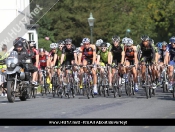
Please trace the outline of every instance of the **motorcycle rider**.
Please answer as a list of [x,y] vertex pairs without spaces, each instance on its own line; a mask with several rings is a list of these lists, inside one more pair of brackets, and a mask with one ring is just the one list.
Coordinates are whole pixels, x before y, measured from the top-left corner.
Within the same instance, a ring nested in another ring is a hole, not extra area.
[[[24,47],[23,41],[17,40],[19,41],[15,41],[14,46],[15,48],[13,50],[18,52],[19,65],[23,67],[23,65],[22,61],[27,59],[31,59],[31,56],[28,52]],[[32,84],[36,85],[34,84],[36,84],[35,79],[37,74],[38,68],[36,68],[32,63],[30,64],[29,65],[29,70],[32,74],[33,72],[32,79]]]

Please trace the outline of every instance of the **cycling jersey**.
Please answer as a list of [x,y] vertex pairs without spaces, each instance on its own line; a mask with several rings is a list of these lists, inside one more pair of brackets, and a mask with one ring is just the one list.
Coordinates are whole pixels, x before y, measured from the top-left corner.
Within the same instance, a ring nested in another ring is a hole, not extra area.
[[[61,55],[62,55],[62,51],[58,49],[57,52],[57,56],[59,57],[59,61],[57,57],[57,59],[56,64],[60,65]],[[66,60],[66,56],[64,56],[64,62]],[[58,62],[58,63],[57,64],[57,62]]]
[[150,62],[154,60],[155,58],[155,47],[149,43],[149,44],[146,48],[141,42],[140,47],[140,49],[142,53],[141,58],[142,61],[149,61]]
[[[54,60],[54,56],[57,52],[56,50],[54,53],[52,49],[51,51],[50,51],[48,56],[51,58],[51,62],[55,61]],[[58,64],[58,60],[56,60],[55,64]]]
[[39,53],[37,49],[33,48],[32,51],[33,52],[32,63],[35,64],[36,62],[36,55],[39,55]]
[[113,45],[110,51],[108,52],[112,52],[113,58],[113,63],[121,63],[122,55],[123,50],[124,52],[124,45],[122,44],[116,47],[114,46]]
[[109,52],[108,51],[104,52],[103,53],[100,49],[100,51],[98,51],[97,55],[100,55],[100,61],[105,62],[103,63],[108,63],[108,54]]
[[134,60],[134,49],[132,48],[127,48],[126,46],[125,51],[125,56],[126,60]]
[[73,46],[69,49],[67,49],[66,45],[65,48],[64,46],[62,50],[62,54],[65,54],[66,58],[63,63],[66,65],[71,65],[71,61],[75,59],[74,56],[74,54],[76,49],[75,45],[71,45]]
[[169,51],[170,57],[170,61],[174,60],[175,62],[175,48],[173,48],[170,44],[169,47]]
[[83,59],[93,59],[93,48],[92,47],[86,48],[82,47],[82,51]]
[[45,55],[41,56],[39,56],[39,61],[40,67],[46,67],[47,65],[47,56]]

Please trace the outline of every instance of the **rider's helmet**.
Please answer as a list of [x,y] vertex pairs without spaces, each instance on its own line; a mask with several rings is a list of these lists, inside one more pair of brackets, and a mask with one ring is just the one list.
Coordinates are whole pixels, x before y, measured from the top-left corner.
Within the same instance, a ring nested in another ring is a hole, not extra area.
[[149,42],[152,44],[154,44],[154,40],[151,38],[149,38]]
[[66,39],[65,40],[65,44],[72,44],[72,39],[68,38]]
[[143,41],[149,41],[150,38],[148,37],[150,36],[144,35],[141,37],[142,42]]
[[120,37],[116,35],[112,37],[112,41],[116,41],[119,42],[120,41]]
[[173,36],[172,36],[169,41],[171,43],[175,43],[175,37]]
[[58,45],[65,45],[65,41],[63,40],[59,40],[58,43]]
[[23,42],[21,41],[17,41],[14,46],[16,47],[14,48],[23,47]]
[[155,45],[159,48],[157,49],[162,49],[162,42],[159,42]]
[[167,46],[167,42],[165,41],[163,41],[162,44],[162,46]]
[[126,44],[127,43],[127,39],[129,38],[126,37],[122,39],[122,44]]
[[58,46],[58,44],[56,43],[51,43],[50,46],[51,49],[56,49]]
[[83,38],[82,42],[83,44],[86,43],[90,43],[90,39],[88,38]]
[[128,38],[126,44],[124,45],[128,46],[132,46],[133,44],[133,40],[130,38]]
[[44,52],[46,51],[42,48],[40,48],[39,51],[39,53]]
[[96,46],[99,47],[103,42],[103,40],[102,39],[98,39],[96,42]]
[[102,42],[104,43],[101,43],[100,47],[107,47],[107,43],[106,42]]

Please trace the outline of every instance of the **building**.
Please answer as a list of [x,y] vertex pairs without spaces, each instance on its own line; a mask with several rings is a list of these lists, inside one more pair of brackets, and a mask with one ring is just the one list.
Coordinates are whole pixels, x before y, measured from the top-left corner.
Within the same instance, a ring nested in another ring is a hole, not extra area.
[[[0,32],[4,31],[7,26],[13,21],[17,18],[18,15],[22,15],[24,16],[26,21],[23,21],[23,22],[26,26],[25,25],[26,30],[26,34],[25,32],[24,36],[19,36],[17,37],[22,37],[28,40],[33,40],[37,43],[36,44],[38,48],[38,36],[37,29],[38,25],[36,24],[30,24],[31,22],[31,20],[29,16],[30,12],[30,4],[29,6],[30,0],[0,0],[2,1],[0,5],[0,14],[1,18],[0,25]],[[24,11],[25,8],[25,13]]]

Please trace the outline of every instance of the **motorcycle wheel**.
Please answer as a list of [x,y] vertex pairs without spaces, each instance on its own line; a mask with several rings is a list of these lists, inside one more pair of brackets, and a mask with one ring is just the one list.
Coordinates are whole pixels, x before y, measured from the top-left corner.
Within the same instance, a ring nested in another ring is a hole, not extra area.
[[14,103],[15,99],[15,95],[14,86],[14,81],[7,81],[7,98],[10,103]]

